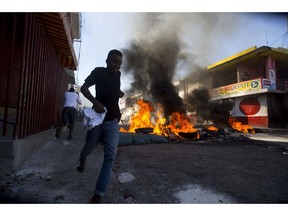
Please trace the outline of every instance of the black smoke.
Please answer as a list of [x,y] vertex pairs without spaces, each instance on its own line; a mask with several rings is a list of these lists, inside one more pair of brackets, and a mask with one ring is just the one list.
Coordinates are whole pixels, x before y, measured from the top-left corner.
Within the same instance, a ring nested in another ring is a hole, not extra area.
[[208,89],[204,87],[202,87],[192,91],[188,96],[187,99],[187,103],[188,101],[190,111],[196,111],[198,116],[204,121],[209,121],[209,120],[213,121],[214,124],[226,124],[228,123],[228,119],[231,115],[231,111],[233,107],[233,102],[229,100],[215,101],[211,100],[211,97]]
[[[137,28],[142,29],[140,37],[130,42],[126,48],[122,49],[124,55],[123,70],[132,76],[133,82],[130,89],[125,93],[129,97],[130,94],[141,93],[144,99],[152,101],[154,103],[160,103],[163,107],[166,118],[173,112],[185,113],[186,106],[173,85],[173,79],[181,79],[181,76],[191,74],[192,79],[199,79],[206,82],[207,78],[204,73],[194,73],[207,65],[207,57],[219,51],[219,41],[224,38],[226,42],[231,32],[235,32],[238,28],[235,24],[238,16],[237,14],[199,13],[148,13],[144,15],[143,22]],[[211,114],[206,110],[218,110],[215,108],[223,105],[215,106],[208,99],[202,98],[206,101],[201,102],[203,108],[197,108],[203,118],[211,118]]]
[[127,73],[131,73],[133,77],[133,81],[131,91],[138,92],[140,91],[146,100],[150,100],[155,104],[161,104],[164,110],[165,116],[169,116],[171,113],[176,112],[185,113],[184,103],[182,99],[178,94],[173,83],[173,78],[176,72],[176,68],[179,61],[183,60],[183,56],[181,53],[181,43],[176,32],[171,31],[164,37],[157,37],[146,40],[132,41],[128,47],[122,50],[126,60],[125,62],[124,69]]

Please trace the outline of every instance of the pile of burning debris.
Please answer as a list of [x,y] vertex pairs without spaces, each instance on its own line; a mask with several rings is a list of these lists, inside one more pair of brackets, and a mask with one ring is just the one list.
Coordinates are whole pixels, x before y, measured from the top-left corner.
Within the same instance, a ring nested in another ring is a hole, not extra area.
[[231,117],[227,118],[227,122],[218,125],[204,124],[199,125],[196,127],[193,126],[189,117],[182,113],[174,112],[167,118],[164,117],[164,113],[160,104],[156,110],[152,104],[146,101],[142,100],[138,100],[137,103],[138,107],[138,111],[132,116],[130,123],[126,128],[120,126],[120,132],[124,133],[128,133],[143,134],[151,134],[159,136],[164,137],[169,141],[201,140],[204,140],[222,137],[229,136],[236,133],[256,133],[252,126],[244,124]]

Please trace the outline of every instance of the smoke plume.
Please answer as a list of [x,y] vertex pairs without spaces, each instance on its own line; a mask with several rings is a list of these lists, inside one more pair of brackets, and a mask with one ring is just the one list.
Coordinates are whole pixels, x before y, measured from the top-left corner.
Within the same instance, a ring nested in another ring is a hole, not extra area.
[[154,22],[150,15],[149,22],[155,24],[148,35],[144,38],[137,40],[131,42],[128,48],[123,50],[126,60],[125,70],[129,73],[132,73],[134,81],[132,85],[131,91],[140,91],[145,99],[151,100],[154,103],[160,103],[163,107],[165,115],[168,116],[173,112],[185,113],[185,110],[183,100],[179,96],[172,82],[176,71],[177,66],[180,62],[185,60],[185,55],[183,51],[184,46],[177,33],[177,29],[158,29],[161,23],[159,15],[154,15]]
[[[223,28],[233,30],[233,25],[228,22],[223,23],[223,18],[217,14],[213,13],[202,14],[192,13],[147,13],[143,23],[143,33],[140,38],[130,42],[126,48],[122,50],[125,57],[125,61],[123,67],[128,74],[132,75],[133,81],[131,88],[128,92],[141,92],[145,100],[150,100],[154,103],[160,103],[163,107],[165,115],[168,116],[173,112],[185,113],[185,106],[183,101],[176,90],[173,84],[173,80],[177,76],[190,74],[194,71],[199,71],[199,68],[203,68],[202,64],[207,66],[205,59],[209,51],[209,43],[219,36],[220,27],[216,23],[220,24],[222,28],[221,35],[223,35]],[[186,45],[189,40],[189,46]],[[210,34],[213,30],[213,35]]]
[[232,110],[233,106],[233,102],[228,100],[224,101],[210,101],[211,97],[209,92],[207,88],[202,87],[194,90],[188,95],[187,100],[189,107],[192,112],[196,111],[198,116],[202,118],[202,120],[206,121],[211,120],[214,124],[218,124],[227,123],[228,121],[228,117],[230,117],[230,111]]

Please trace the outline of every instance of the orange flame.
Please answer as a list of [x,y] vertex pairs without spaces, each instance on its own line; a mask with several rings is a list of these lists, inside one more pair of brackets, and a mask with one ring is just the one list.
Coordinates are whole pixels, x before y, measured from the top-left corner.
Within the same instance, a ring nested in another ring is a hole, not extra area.
[[178,134],[180,132],[193,132],[197,131],[190,123],[188,118],[184,114],[180,114],[180,113],[175,112],[171,114],[170,119],[170,124],[167,126],[173,133]]
[[[138,112],[134,115],[132,117],[130,122],[130,126],[128,130],[123,129],[125,128],[120,128],[120,132],[135,132],[135,129],[149,127],[153,128],[153,134],[164,136],[168,136],[170,132],[174,132],[177,136],[179,132],[193,132],[198,131],[192,125],[189,121],[188,117],[182,114],[176,112],[171,114],[169,119],[169,123],[166,123],[166,119],[164,116],[163,107],[158,103],[158,108],[155,114],[156,116],[152,116],[151,113],[155,111],[155,110],[151,103],[146,102],[142,100],[137,101],[138,108]],[[153,124],[151,120],[154,117],[155,121]]]
[[137,100],[138,108],[139,108],[137,113],[133,116],[132,117],[128,131],[129,132],[135,132],[135,129],[140,128],[149,127],[153,127],[153,125],[151,122],[151,112],[154,111],[154,108],[151,103],[146,102],[142,100]]
[[119,131],[122,132],[127,132],[127,130],[126,130],[122,127],[120,127]]
[[254,135],[255,131],[251,125],[243,124],[235,118],[232,118],[232,117],[228,119],[228,123],[232,126],[231,127],[237,131],[245,133],[253,133]]
[[210,131],[214,131],[214,132],[218,131],[218,128],[214,126],[210,125],[206,127],[206,130]]

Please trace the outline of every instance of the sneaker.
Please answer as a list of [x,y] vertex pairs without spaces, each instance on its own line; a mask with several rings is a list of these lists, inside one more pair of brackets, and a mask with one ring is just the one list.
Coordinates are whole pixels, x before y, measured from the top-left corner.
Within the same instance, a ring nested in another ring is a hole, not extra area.
[[57,128],[55,136],[58,140],[60,138],[61,130],[60,128]]
[[77,171],[81,173],[83,173],[85,169],[85,165],[86,161],[85,159],[79,159],[77,167]]
[[94,194],[92,198],[90,199],[89,203],[94,204],[100,204],[101,202],[101,196]]

